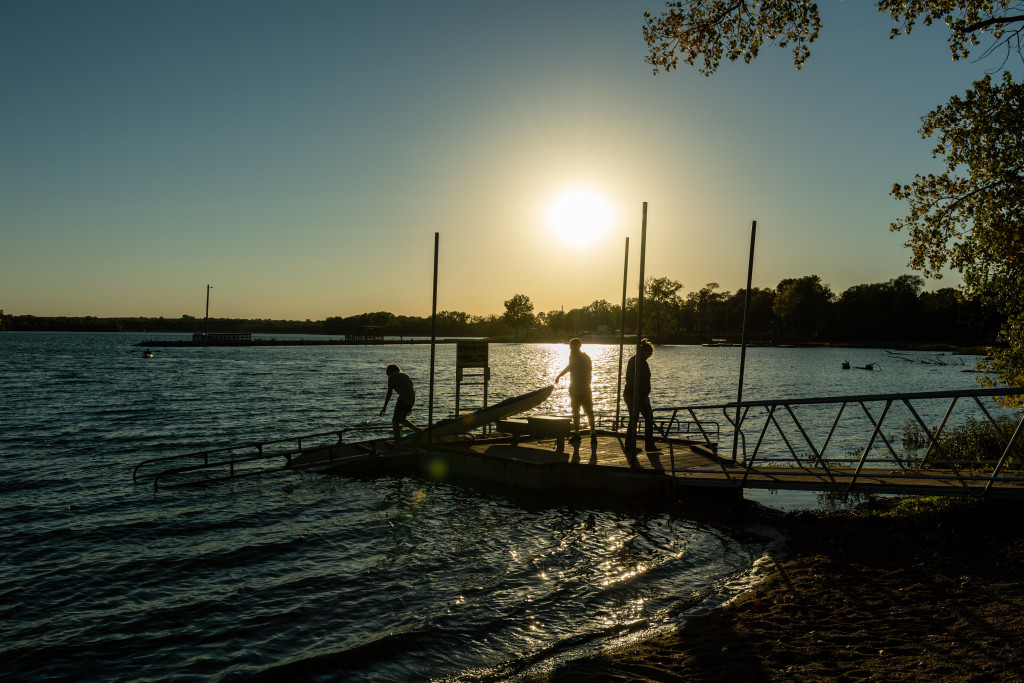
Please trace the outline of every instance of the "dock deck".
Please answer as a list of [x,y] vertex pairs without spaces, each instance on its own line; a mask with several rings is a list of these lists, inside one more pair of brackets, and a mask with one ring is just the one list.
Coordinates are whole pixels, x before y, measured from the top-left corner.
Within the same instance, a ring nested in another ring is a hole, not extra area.
[[663,473],[672,469],[673,457],[676,467],[705,468],[716,465],[718,459],[693,451],[690,444],[677,441],[669,442],[659,442],[657,451],[641,451],[635,455],[626,455],[623,436],[599,431],[594,448],[588,434],[584,433],[580,443],[573,444],[567,441],[563,451],[559,452],[557,439],[540,438],[521,441],[514,445],[507,439],[486,439],[468,442],[463,445],[442,444],[439,448],[456,450],[467,449],[482,456],[507,459],[536,464],[560,464],[583,465],[653,473]]
[[558,451],[556,439],[525,440],[514,445],[505,439],[481,440],[463,444],[435,446],[436,457],[448,458],[447,466],[460,474],[535,490],[566,488],[596,491],[661,492],[669,488],[688,489],[740,489],[745,488],[820,491],[853,491],[865,493],[917,495],[982,495],[1024,498],[1024,477],[1011,471],[994,481],[986,492],[991,477],[942,468],[904,469],[892,466],[855,468],[849,467],[804,467],[769,461],[750,467],[719,456],[696,443],[677,440],[658,440],[659,451],[626,455],[622,435],[601,433],[593,450],[588,436],[578,445],[566,444],[564,451]]

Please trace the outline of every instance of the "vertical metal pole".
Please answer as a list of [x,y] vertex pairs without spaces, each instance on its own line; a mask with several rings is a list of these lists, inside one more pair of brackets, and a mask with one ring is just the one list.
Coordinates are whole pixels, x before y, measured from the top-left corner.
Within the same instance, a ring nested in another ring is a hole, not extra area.
[[748,268],[741,335],[741,353],[735,425],[734,430],[732,461],[736,462],[737,454],[741,407],[743,388],[743,382],[745,366],[746,344],[746,325],[749,306],[756,231],[756,221],[752,221],[748,264]]
[[620,417],[622,386],[623,358],[626,315],[627,281],[628,269],[629,238],[625,237],[625,244],[624,267],[623,276],[622,299],[620,315],[620,337],[619,352],[618,375],[618,383],[616,395],[616,407],[614,427],[617,432],[620,422]]
[[430,361],[428,423],[428,450],[432,450],[432,437],[434,394],[435,365],[437,298],[438,261],[439,241],[439,233],[435,231],[434,248],[432,313],[431,332],[431,346]]
[[647,202],[643,202],[642,227],[640,256],[639,277],[638,308],[637,315],[636,340],[638,351],[642,335],[642,321],[644,294],[644,280],[646,241],[647,219]]
[[456,371],[455,403],[455,415],[457,416],[461,415],[461,385],[463,381],[463,369],[457,366]]
[[[639,419],[638,402],[639,384],[638,377],[640,372],[639,368],[642,336],[642,324],[644,293],[645,256],[646,248],[647,212],[647,202],[643,202],[642,225],[640,256],[638,304],[634,364],[634,386],[633,399],[634,411],[630,418],[628,427],[634,427],[634,437],[638,437],[639,427]],[[637,419],[637,425],[632,425],[633,419]]]
[[208,338],[209,334],[209,301],[211,285],[208,284],[207,287],[206,306],[205,323],[205,334]]

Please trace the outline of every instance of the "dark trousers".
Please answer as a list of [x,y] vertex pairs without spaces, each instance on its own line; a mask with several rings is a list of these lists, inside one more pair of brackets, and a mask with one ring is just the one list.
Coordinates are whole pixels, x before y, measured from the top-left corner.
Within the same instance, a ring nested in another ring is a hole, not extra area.
[[648,396],[641,396],[638,400],[638,405],[634,406],[632,396],[624,396],[629,415],[629,419],[625,443],[626,449],[635,449],[637,440],[638,412],[643,415],[645,424],[645,447],[651,449],[655,448],[654,437],[654,423],[652,407]]

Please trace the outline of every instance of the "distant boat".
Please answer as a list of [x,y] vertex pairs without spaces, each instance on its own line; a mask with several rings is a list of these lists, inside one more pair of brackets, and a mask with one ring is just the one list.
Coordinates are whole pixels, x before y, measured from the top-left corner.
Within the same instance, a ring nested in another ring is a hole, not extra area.
[[153,352],[149,349],[147,349],[143,352],[142,357],[145,358],[153,358],[154,356]]

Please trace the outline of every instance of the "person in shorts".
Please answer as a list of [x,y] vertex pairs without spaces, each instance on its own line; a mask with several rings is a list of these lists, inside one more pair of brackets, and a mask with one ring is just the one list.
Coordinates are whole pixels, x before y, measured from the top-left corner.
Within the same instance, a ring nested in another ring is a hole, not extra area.
[[392,420],[394,435],[394,449],[398,448],[401,437],[401,426],[406,426],[419,435],[423,431],[408,420],[408,416],[413,408],[415,401],[415,390],[413,382],[410,376],[402,371],[397,364],[389,364],[386,369],[388,380],[388,387],[386,397],[380,415],[384,415],[393,392],[397,394]]
[[591,385],[592,371],[592,361],[588,354],[581,350],[581,339],[574,338],[569,341],[570,351],[568,365],[556,376],[555,385],[567,372],[570,377],[569,393],[573,415],[574,435],[570,441],[577,444],[580,440],[580,416],[581,408],[587,415],[589,422],[592,446],[596,444],[597,437],[595,430]]

